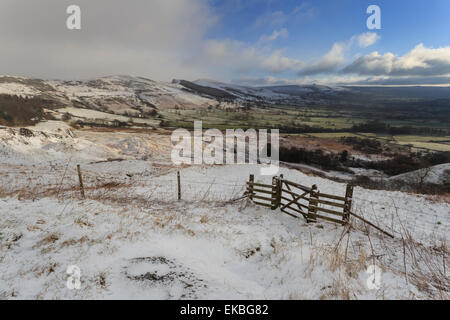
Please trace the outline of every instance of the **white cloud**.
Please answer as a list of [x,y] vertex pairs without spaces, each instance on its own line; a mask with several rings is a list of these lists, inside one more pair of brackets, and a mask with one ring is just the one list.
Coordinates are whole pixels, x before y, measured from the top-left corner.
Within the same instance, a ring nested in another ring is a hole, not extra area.
[[260,65],[261,69],[266,70],[270,72],[277,73],[281,73],[287,71],[293,71],[297,70],[304,64],[300,60],[288,58],[281,55],[281,50],[276,50],[271,54],[261,60]]
[[[403,56],[387,53],[374,52],[355,58],[349,63],[345,61],[350,48],[366,48],[376,43],[380,38],[376,33],[370,32],[357,35],[346,41],[334,43],[327,53],[307,64],[300,60],[286,55],[284,50],[271,47],[274,41],[288,37],[287,27],[282,26],[293,20],[313,16],[316,10],[305,3],[290,12],[271,12],[261,17],[257,23],[270,28],[267,35],[263,35],[256,44],[224,39],[206,39],[208,33],[218,20],[209,0],[133,0],[133,6],[121,0],[78,0],[77,4],[82,8],[82,31],[70,31],[65,28],[65,11],[71,0],[42,0],[38,1],[20,0],[1,0],[0,5],[0,37],[4,45],[0,51],[0,69],[2,73],[35,77],[54,78],[82,78],[113,74],[135,74],[163,80],[174,78],[217,78],[232,77],[246,73],[257,75],[256,81],[276,82],[275,74],[300,74],[303,78],[294,80],[278,79],[282,83],[299,83],[303,81],[323,81],[323,74],[336,81],[355,81],[363,77],[371,77],[372,81],[387,81],[391,78],[400,81],[440,81],[450,75],[450,46],[439,48],[430,48],[420,44]],[[321,75],[313,79],[309,76]]]
[[373,32],[369,32],[361,34],[357,37],[358,43],[361,48],[366,48],[373,45],[374,44],[380,39],[380,36]]
[[203,54],[199,55],[196,59],[198,64],[208,64],[212,66],[216,66],[228,67],[240,73],[247,73],[255,71],[274,73],[280,73],[292,70],[293,71],[297,70],[303,63],[299,60],[290,58],[283,56],[281,50],[272,50],[264,49],[241,42],[230,40],[210,40],[205,45]]
[[284,13],[283,11],[273,11],[275,12],[270,12],[265,14],[258,18],[254,24],[254,28],[259,28],[264,26],[279,27],[285,25],[286,23],[289,19],[289,15]]
[[322,85],[345,84],[353,84],[361,82],[365,80],[365,77],[354,76],[350,76],[347,75],[343,76],[316,77],[307,76],[299,78],[292,79],[288,78],[270,77],[246,77],[233,80],[232,82],[237,84],[255,86],[265,86],[288,85],[308,85],[315,84]]
[[320,60],[305,67],[299,72],[302,75],[310,75],[324,73],[329,73],[334,71],[345,61],[344,57],[344,53],[346,49],[347,45],[343,43],[335,43],[329,52],[323,56]]
[[[298,74],[302,77],[294,79],[274,77],[264,77],[242,78],[234,82],[251,85],[266,85],[309,84],[314,83],[327,85],[336,84],[361,85],[448,85],[450,81],[450,46],[438,48],[428,48],[421,43],[401,57],[389,52],[384,54],[374,52],[357,58],[343,69],[339,69],[345,61],[344,56],[345,51],[351,46],[352,40],[341,43],[335,43],[330,51],[315,63],[304,66]],[[323,77],[324,72],[328,74]]]
[[414,86],[419,85],[433,85],[440,86],[438,85],[448,86],[450,83],[450,75],[448,76],[429,76],[425,77],[415,76],[398,77],[386,76],[366,77],[358,81],[356,81],[352,84],[375,85],[410,85]]
[[256,21],[253,26],[256,28],[267,26],[274,27],[280,27],[285,25],[290,21],[296,21],[300,20],[314,17],[317,13],[317,9],[308,3],[304,2],[299,5],[289,12],[279,11],[281,10],[276,11],[268,12],[260,16]]
[[0,37],[4,45],[0,51],[0,71],[5,73],[35,77],[58,78],[80,78],[121,73],[146,75],[156,79],[169,80],[173,77],[200,77],[205,76],[206,69],[195,69],[184,61],[195,53],[202,45],[206,34],[217,20],[210,6],[209,0],[134,0],[132,4],[121,0],[76,0],[82,11],[82,29],[78,31],[68,31],[65,25],[67,6],[73,3],[68,0],[42,0],[38,1],[18,0],[1,0],[0,5]]
[[279,30],[274,30],[272,34],[270,35],[262,35],[259,41],[261,43],[266,43],[274,41],[278,39],[278,38],[282,38],[284,39],[288,37],[288,32],[286,28],[283,28]]
[[410,76],[434,76],[450,74],[450,46],[439,48],[428,48],[420,44],[403,56],[397,56],[389,52],[382,55],[377,52],[373,52],[367,55],[358,58],[349,65],[343,69],[343,73],[351,73],[363,75],[373,75]]
[[309,65],[304,67],[299,73],[301,75],[312,75],[324,73],[332,73],[338,70],[342,65],[345,61],[345,56],[346,52],[350,50],[354,45],[356,39],[358,44],[361,47],[367,47],[374,44],[380,37],[375,33],[369,32],[358,35],[353,36],[348,41],[338,42],[334,43],[332,47],[328,53],[327,53],[317,61],[312,63]]
[[279,85],[295,84],[293,80],[276,78],[278,77],[266,76],[268,77],[246,77],[232,80],[232,83],[241,84],[239,85],[258,86]]
[[226,67],[230,67],[241,72],[248,72],[255,67],[256,62],[255,57],[257,54],[255,48],[248,46],[243,42],[227,39],[225,40],[210,40],[205,43],[203,51],[194,58],[196,61],[197,65],[205,64],[218,67],[222,66]]

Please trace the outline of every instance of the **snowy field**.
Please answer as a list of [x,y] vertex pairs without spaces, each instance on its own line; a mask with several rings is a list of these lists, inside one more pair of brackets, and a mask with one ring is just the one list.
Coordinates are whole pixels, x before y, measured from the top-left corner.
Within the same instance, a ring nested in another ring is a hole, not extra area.
[[37,94],[39,92],[38,91],[31,87],[18,83],[0,83],[0,94],[15,95],[17,95],[23,97],[31,97]]
[[[448,274],[448,248],[450,223],[448,199],[397,192],[377,191],[356,188],[353,210],[395,235],[395,239],[390,239],[356,221],[348,228],[326,222],[313,224],[253,204],[242,197],[249,174],[256,174],[256,181],[270,183],[271,178],[258,175],[260,167],[255,165],[206,166],[177,168],[169,163],[170,146],[167,137],[116,133],[97,133],[58,131],[26,137],[0,129],[0,155],[2,183],[0,187],[0,299],[327,299],[448,299],[450,286]],[[286,178],[308,186],[316,184],[322,192],[344,196],[346,185],[288,169],[280,169]],[[81,268],[81,286],[79,290],[69,290],[66,285],[68,277],[66,270],[71,264]],[[382,271],[379,289],[369,288],[367,268],[376,264]],[[86,199],[81,199],[77,181],[76,164],[81,164],[85,183]],[[181,170],[182,200],[177,202],[176,170]]]

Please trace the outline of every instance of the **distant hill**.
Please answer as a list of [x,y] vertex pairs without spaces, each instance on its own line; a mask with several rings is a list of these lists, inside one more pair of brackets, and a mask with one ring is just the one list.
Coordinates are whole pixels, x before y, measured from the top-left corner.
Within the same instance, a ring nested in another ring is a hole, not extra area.
[[[12,76],[0,76],[0,95],[9,96],[18,96],[24,99],[33,99],[41,105],[27,103],[34,110],[24,111],[31,116],[19,119],[21,123],[28,123],[41,114],[41,109],[54,110],[68,108],[88,109],[132,118],[152,118],[158,110],[177,109],[201,109],[218,106],[224,103],[232,103],[235,107],[248,102],[257,107],[262,105],[319,106],[338,108],[401,108],[408,110],[413,107],[419,110],[430,107],[436,108],[441,111],[450,110],[450,87],[371,87],[304,85],[264,86],[254,87],[223,83],[217,81],[204,79],[195,81],[173,80],[171,83],[151,80],[146,78],[121,75],[71,81],[32,79]],[[0,123],[6,123],[12,118],[20,118],[11,111],[11,104],[7,103],[8,98],[4,98],[0,104]]]

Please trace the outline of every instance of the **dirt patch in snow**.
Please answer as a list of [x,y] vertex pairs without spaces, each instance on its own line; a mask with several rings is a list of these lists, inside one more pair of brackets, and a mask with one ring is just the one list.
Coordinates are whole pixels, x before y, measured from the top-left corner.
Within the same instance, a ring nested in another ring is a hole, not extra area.
[[128,261],[130,264],[124,268],[124,274],[129,280],[138,282],[144,285],[153,286],[173,287],[176,286],[182,290],[181,297],[182,299],[186,298],[193,299],[197,298],[196,293],[197,289],[202,288],[207,288],[207,285],[203,283],[203,280],[198,278],[194,273],[187,268],[175,262],[164,257],[156,256],[158,257],[144,257],[134,258]]

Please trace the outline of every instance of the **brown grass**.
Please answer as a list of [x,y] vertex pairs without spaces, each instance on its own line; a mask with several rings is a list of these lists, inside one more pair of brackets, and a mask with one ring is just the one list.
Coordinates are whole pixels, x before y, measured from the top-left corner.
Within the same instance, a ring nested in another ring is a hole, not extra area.
[[335,138],[325,138],[309,137],[294,135],[282,135],[283,140],[280,142],[280,146],[289,148],[290,147],[302,148],[309,151],[320,149],[321,150],[335,153],[339,153],[345,150],[349,151],[353,154],[360,154],[360,152],[355,150],[350,146],[342,144]]

